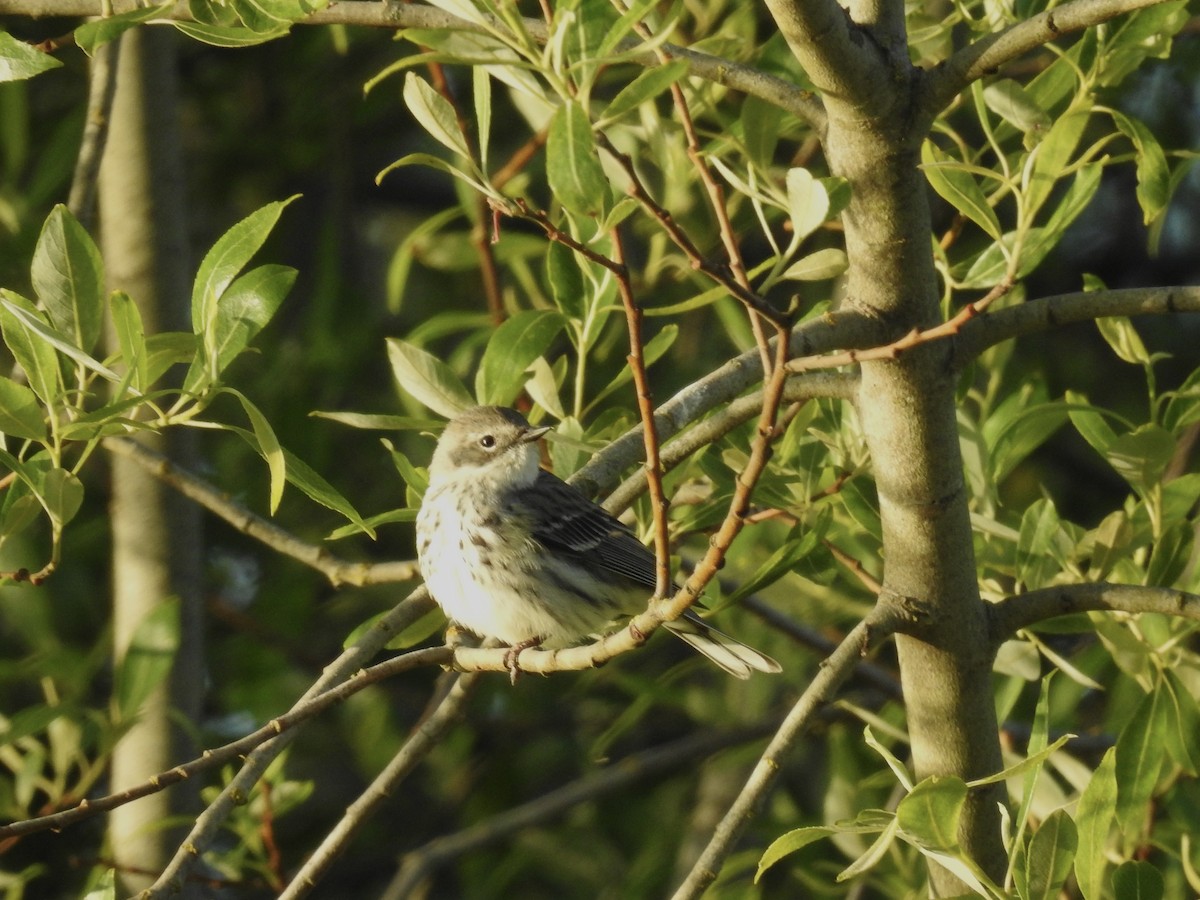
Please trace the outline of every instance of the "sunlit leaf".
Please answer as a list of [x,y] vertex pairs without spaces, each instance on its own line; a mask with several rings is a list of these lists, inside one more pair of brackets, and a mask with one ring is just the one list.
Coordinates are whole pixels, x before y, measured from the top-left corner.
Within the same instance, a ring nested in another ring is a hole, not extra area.
[[396,383],[398,387],[431,410],[449,418],[475,403],[460,380],[446,364],[426,351],[402,340],[389,338],[387,342],[388,355]]
[[38,50],[23,41],[18,40],[5,31],[0,30],[0,82],[6,82],[27,79],[48,70],[62,66],[62,62],[50,54]]
[[510,405],[519,393],[526,378],[526,371],[534,359],[544,355],[565,324],[565,318],[555,310],[525,310],[509,318],[497,328],[490,338],[479,367],[476,380],[476,395],[480,403],[505,406]]

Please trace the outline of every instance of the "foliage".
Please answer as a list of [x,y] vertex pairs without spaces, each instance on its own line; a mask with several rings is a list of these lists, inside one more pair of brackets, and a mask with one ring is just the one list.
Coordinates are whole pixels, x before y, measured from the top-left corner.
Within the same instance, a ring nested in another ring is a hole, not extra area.
[[[644,359],[655,398],[693,397],[687,419],[662,437],[675,559],[694,564],[724,521],[754,452],[762,399],[728,412],[764,378],[716,377],[756,364],[771,322],[746,311],[748,296],[807,336],[844,318],[843,277],[861,263],[842,244],[842,216],[862,195],[819,151],[822,129],[798,92],[788,104],[726,86],[693,51],[811,88],[765,11],[742,4],[558,2],[539,20],[487,0],[437,0],[431,6],[462,21],[404,30],[395,46],[356,33],[341,36],[371,61],[364,107],[412,117],[377,176],[381,192],[440,180],[436,209],[411,210],[372,291],[388,305],[358,319],[352,276],[309,255],[325,284],[301,285],[311,307],[267,332],[298,277],[295,267],[250,262],[308,199],[266,202],[216,238],[195,274],[191,333],[145,333],[135,297],[105,292],[104,264],[92,238],[68,211],[29,194],[9,241],[43,220],[28,253],[28,288],[0,288],[0,328],[14,368],[0,380],[0,461],[8,472],[0,516],[0,560],[14,583],[1,591],[5,627],[0,802],[6,820],[22,820],[102,792],[106,760],[180,640],[173,606],[145,626],[122,669],[109,673],[94,583],[103,564],[73,550],[70,535],[103,531],[94,468],[107,441],[184,426],[237,436],[207,445],[216,492],[268,482],[247,501],[291,531],[344,554],[407,557],[435,423],[471,403],[517,404],[554,428],[547,461],[564,478],[605,457],[639,422],[629,333]],[[1195,780],[1200,668],[1192,617],[1089,611],[1029,623],[995,647],[994,702],[1006,736],[1003,770],[981,777],[915,774],[890,651],[879,653],[890,689],[854,680],[810,741],[785,759],[782,782],[710,895],[910,896],[928,890],[930,860],[982,897],[1175,896],[1199,891]],[[889,560],[870,439],[852,395],[860,357],[840,359],[844,381],[797,378],[741,534],[703,598],[723,627],[785,662],[783,677],[731,684],[663,639],[600,670],[508,683],[488,678],[385,815],[350,846],[346,889],[379,892],[400,849],[411,865],[444,834],[502,818],[504,811],[683,735],[729,732],[731,744],[753,740],[820,671],[823,633],[845,635],[870,611]],[[1103,581],[1200,593],[1195,547],[1200,477],[1187,449],[1200,421],[1200,370],[1161,351],[1125,316],[1096,313],[1093,339],[1109,356],[1058,386],[1043,360],[996,341],[957,367],[957,434],[981,595],[997,609],[1018,595]],[[1127,80],[1148,60],[1168,60],[1189,11],[1167,1],[1057,40],[1032,69],[977,79],[938,113],[913,156],[933,192],[936,233],[914,238],[931,251],[944,321],[987,295],[983,317],[1029,305],[1039,273],[1069,264],[1069,237],[1097,213],[1106,186],[1131,172],[1131,215],[1161,247],[1192,156],[1169,148],[1130,108]],[[434,884],[458,896],[660,896],[684,870],[737,790],[753,757],[742,747],[684,758],[631,789],[590,795],[562,818],[482,844]],[[365,688],[270,771],[204,856],[214,872],[251,895],[277,893],[365,782],[389,762],[432,692],[426,675]],[[210,656],[216,711],[201,739],[211,746],[283,712],[347,636],[357,641],[398,598],[377,588],[343,589],[325,605],[326,588],[272,559],[245,622],[219,634]],[[914,65],[933,72],[964,44],[1041,13],[1046,3],[908,5],[908,51]],[[323,6],[286,2],[191,5],[184,35],[222,48],[314,40],[291,26]],[[1006,872],[988,872],[964,850],[959,826],[986,784],[1004,788]],[[74,41],[87,52],[167,11],[155,6],[79,25]],[[5,34],[0,49],[8,80],[35,77],[50,58]],[[8,897],[68,877],[21,855],[5,875]],[[1062,496],[1038,483],[1064,442],[1088,454],[1086,484],[1075,460],[1059,467],[1077,485]],[[656,525],[640,471],[621,490],[647,543]],[[755,600],[802,626],[800,642],[746,612]],[[231,532],[237,553],[213,559],[232,583],[254,543]],[[410,647],[442,624],[430,613],[389,645]],[[1055,357],[1072,356],[1078,335],[1054,331]],[[1102,279],[1082,273],[1071,288],[1106,296]],[[1102,510],[1092,517],[1071,512],[1079,492]],[[402,414],[377,384],[387,364]],[[231,80],[239,62],[209,49],[212,59]],[[1142,392],[1117,408],[1115,380]],[[100,860],[87,888],[106,897]],[[335,518],[284,492],[289,483]],[[374,450],[365,432],[396,432]],[[916,334],[917,348],[955,336]],[[850,339],[820,349],[865,350]],[[322,417],[298,426],[297,408]],[[243,445],[266,464],[246,466]]]

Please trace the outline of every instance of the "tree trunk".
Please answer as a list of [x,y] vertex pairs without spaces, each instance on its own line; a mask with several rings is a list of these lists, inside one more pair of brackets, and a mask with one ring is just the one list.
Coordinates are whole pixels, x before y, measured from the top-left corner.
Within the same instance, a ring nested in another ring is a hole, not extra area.
[[[148,334],[189,328],[190,279],[184,211],[183,167],[175,95],[175,34],[142,27],[123,36],[108,140],[101,169],[99,191],[102,244],[110,288],[126,291],[137,302]],[[170,678],[143,706],[137,723],[118,743],[112,759],[112,789],[116,791],[138,783],[189,755],[185,735],[170,722],[173,709],[191,722],[198,718],[203,680],[202,651],[201,533],[199,511],[139,466],[124,458],[112,458],[111,516],[113,543],[114,655],[119,666],[140,623],[161,604],[177,597],[181,605],[180,642]],[[114,810],[110,819],[110,839],[122,892],[132,892],[147,888],[175,845],[160,824],[179,802],[178,788]],[[170,442],[159,436],[141,438],[185,463],[192,454],[190,436],[172,433]]]

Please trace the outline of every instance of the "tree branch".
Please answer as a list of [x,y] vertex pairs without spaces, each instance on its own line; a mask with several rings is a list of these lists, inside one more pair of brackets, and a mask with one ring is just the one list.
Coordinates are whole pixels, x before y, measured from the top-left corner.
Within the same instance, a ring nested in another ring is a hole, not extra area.
[[[191,869],[198,861],[236,805],[242,802],[273,760],[295,739],[301,729],[293,728],[264,743],[246,757],[241,768],[211,804],[198,816],[184,841],[180,843],[171,861],[151,887],[139,895],[139,900],[149,900],[177,894]],[[434,607],[426,588],[421,587],[377,621],[349,648],[327,667],[321,676],[307,691],[293,709],[349,679],[394,637]]]
[[411,897],[434,870],[472,851],[503,839],[514,833],[560,815],[591,799],[621,790],[639,781],[662,774],[677,774],[683,765],[768,734],[769,726],[762,726],[731,732],[714,733],[705,731],[624,758],[532,800],[508,809],[480,823],[453,834],[434,839],[403,857],[399,872],[381,896],[381,900],[398,900]]
[[961,369],[986,349],[1002,341],[1059,326],[1112,316],[1128,316],[1190,312],[1200,312],[1200,287],[1163,287],[1159,288],[1136,288],[1066,294],[1047,297],[977,316],[964,323],[952,337],[954,366]]
[[82,800],[74,807],[57,812],[0,826],[0,840],[47,830],[57,830],[165,789],[205,771],[234,761],[274,737],[321,713],[326,709],[368,686],[399,673],[421,667],[446,663],[452,654],[449,647],[434,647],[407,653],[361,671],[349,681],[294,705],[287,713],[271,720],[258,729],[242,738],[217,748],[206,750],[197,758],[151,777],[138,786],[99,798]]
[[[796,115],[819,130],[823,127],[825,115],[821,102],[809,91],[801,89],[794,84],[747,65],[668,43],[660,45],[670,56],[688,60],[690,75],[749,94]],[[451,30],[475,34],[490,34],[492,28],[505,28],[504,23],[490,17],[487,25],[469,21],[430,6],[393,0],[370,2],[366,0],[341,0],[315,12],[296,25],[349,25],[395,29]],[[52,16],[67,17],[96,17],[105,15],[106,0],[0,0],[0,14],[36,18]],[[630,39],[620,43],[615,50],[630,62],[647,67],[658,66],[659,62],[652,51],[637,52],[642,42]],[[523,26],[536,42],[545,43],[550,32],[543,20],[523,19]],[[181,0],[158,20],[194,21],[187,3]],[[111,0],[110,15],[141,8],[140,0]]]
[[233,500],[206,481],[170,461],[167,457],[129,438],[113,437],[105,440],[104,445],[111,453],[133,460],[159,479],[223,520],[236,529],[281,554],[294,559],[322,573],[334,587],[346,584],[357,586],[413,581],[419,577],[419,568],[415,562],[368,563],[345,560],[335,556],[323,547],[302,540]]
[[956,52],[930,75],[928,86],[928,98],[934,112],[942,109],[974,81],[993,73],[1001,66],[1065,34],[1103,23],[1119,15],[1158,4],[1165,0],[1073,0],[980,39]]
[[990,638],[993,646],[998,646],[1021,629],[1049,619],[1076,613],[1098,611],[1136,613],[1154,613],[1200,620],[1200,596],[1175,589],[1098,582],[1094,583],[1056,586],[1013,596],[988,606]]
[[674,895],[674,900],[691,900],[700,896],[715,879],[722,864],[734,847],[749,821],[754,817],[782,769],[783,758],[825,705],[832,701],[841,684],[850,676],[864,654],[898,629],[904,617],[899,605],[881,601],[867,618],[853,629],[826,660],[792,709],[764,752],[744,787],[721,821],[704,851]]
[[854,106],[888,98],[891,92],[878,90],[878,76],[882,73],[881,58],[877,46],[867,40],[865,35],[851,19],[849,13],[833,0],[766,0],[767,7],[796,58],[821,95]]
[[462,675],[457,678],[435,710],[426,718],[367,789],[348,807],[339,823],[328,832],[318,848],[305,862],[300,871],[279,896],[279,900],[297,900],[309,894],[360,828],[388,798],[394,789],[428,753],[445,732],[457,719],[478,682],[478,676]]

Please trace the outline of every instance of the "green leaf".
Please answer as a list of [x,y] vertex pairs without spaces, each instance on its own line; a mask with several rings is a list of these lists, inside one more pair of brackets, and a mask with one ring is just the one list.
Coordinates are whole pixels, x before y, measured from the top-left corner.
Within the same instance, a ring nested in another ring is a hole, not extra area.
[[[361,516],[353,506],[326,480],[301,459],[283,447],[283,463],[287,481],[317,503],[342,515],[360,530],[375,538],[375,531]],[[235,426],[222,425],[221,428],[236,434],[258,451],[260,447],[259,440],[253,433]]]
[[934,850],[952,850],[958,846],[958,824],[968,793],[967,785],[960,778],[933,776],[919,782],[897,807],[897,818],[902,834],[921,847]]
[[1158,424],[1149,423],[1139,427],[1135,430],[1115,437],[1109,444],[1104,452],[1105,457],[1113,468],[1134,488],[1144,492],[1150,490],[1161,481],[1162,475],[1175,452],[1175,438]]
[[54,207],[43,226],[35,249],[31,266],[31,277],[35,292],[55,328],[70,339],[80,350],[90,353],[98,340],[102,323],[104,271],[99,251],[92,239],[65,206],[59,204]]
[[1146,814],[1165,755],[1168,704],[1164,699],[1164,692],[1161,687],[1156,687],[1143,697],[1118,738],[1115,748],[1115,768],[1117,799],[1114,818],[1128,840],[1139,840],[1146,823]]
[[[28,301],[0,288],[0,302],[24,327],[30,341],[49,347],[51,352],[56,351],[78,363],[85,368],[112,382],[119,383],[123,380],[113,371],[79,348],[67,337],[46,322],[45,318],[37,311],[28,307]],[[16,353],[16,349],[10,344],[10,348]],[[54,367],[57,374],[57,358]],[[34,380],[31,376],[30,381],[32,386]]]
[[1101,455],[1106,455],[1110,446],[1115,442],[1117,435],[1107,423],[1101,411],[1087,403],[1085,396],[1068,390],[1065,395],[1068,402],[1072,405],[1068,413],[1072,423],[1083,438]]
[[204,335],[206,347],[215,346],[214,327],[218,318],[218,302],[237,276],[263,244],[278,220],[284,208],[299,196],[295,195],[287,200],[270,203],[241,220],[222,235],[205,256],[197,272],[192,295],[192,326],[195,333]]
[[73,518],[82,504],[84,492],[81,482],[73,473],[61,468],[54,467],[47,470],[39,485],[35,485],[35,491],[53,522],[61,528]]
[[255,31],[248,28],[234,25],[217,25],[175,20],[171,23],[177,30],[198,41],[213,46],[228,48],[240,48],[254,46],[288,35],[291,26],[284,24],[268,31]]
[[448,365],[422,349],[395,338],[389,338],[386,343],[395,381],[401,390],[435,412],[447,418],[451,418],[464,409],[476,405],[464,386]]
[[807,169],[795,167],[788,170],[786,180],[789,214],[793,229],[793,240],[801,241],[822,225],[828,215],[830,203],[828,194],[823,183],[815,178]]
[[65,711],[62,705],[42,705],[23,709],[10,716],[0,728],[0,747],[13,744],[25,737],[36,734],[44,730],[54,721],[62,716]]
[[1031,504],[1023,513],[1016,553],[1017,573],[1018,581],[1028,589],[1040,588],[1049,582],[1060,570],[1056,544],[1061,535],[1061,521],[1053,502],[1048,499],[1041,499]]
[[492,117],[492,102],[491,77],[485,67],[475,65],[472,69],[473,83],[473,96],[479,153],[479,164],[482,170],[487,171]]
[[1142,860],[1130,860],[1122,863],[1113,873],[1112,880],[1115,897],[1121,900],[1162,900],[1165,888],[1163,876],[1152,863]]
[[1162,425],[1176,434],[1185,427],[1200,419],[1200,368],[1196,368],[1185,380],[1178,390],[1171,392],[1162,416]]
[[113,40],[136,25],[161,17],[174,6],[173,1],[135,9],[122,13],[88,21],[76,28],[74,32],[75,42],[88,56],[92,56],[98,47]]
[[803,257],[790,265],[781,277],[788,280],[809,281],[825,280],[838,277],[848,269],[848,260],[843,248],[831,248],[822,249]]
[[1071,872],[1078,843],[1078,836],[1074,822],[1064,810],[1058,809],[1049,815],[1032,836],[1025,858],[1025,867],[1019,878],[1019,889],[1022,900],[1056,900]]
[[259,409],[246,397],[240,391],[227,387],[227,392],[233,395],[239,400],[251,423],[255,440],[255,448],[264,458],[267,463],[270,474],[269,501],[269,512],[274,515],[281,501],[287,476],[287,468],[284,453],[271,425]]
[[1152,585],[1170,587],[1183,575],[1191,558],[1195,534],[1193,523],[1184,520],[1172,522],[1165,527],[1161,535],[1155,542],[1147,568],[1146,583]]
[[569,247],[559,241],[551,241],[546,250],[545,260],[547,277],[553,299],[560,310],[569,317],[577,322],[581,322],[585,319],[587,311],[587,296],[581,269],[582,262]]
[[180,605],[177,598],[171,597],[156,604],[139,624],[118,664],[115,675],[115,689],[116,711],[119,721],[129,722],[135,719],[142,706],[163,683],[169,674],[179,645],[180,633]]
[[580,215],[602,215],[608,204],[608,183],[602,168],[587,112],[578,102],[564,103],[555,113],[549,127],[546,150],[546,162],[547,178],[552,194],[567,210]]
[[1167,725],[1164,734],[1164,742],[1171,757],[1185,772],[1194,777],[1200,768],[1200,748],[1196,748],[1195,737],[1200,731],[1200,707],[1188,688],[1176,674],[1168,669],[1164,669],[1162,681],[1158,689],[1164,692],[1163,700],[1167,703],[1166,717]]
[[441,420],[395,415],[358,413],[339,411],[312,411],[310,416],[327,419],[355,428],[372,430],[403,431],[407,430],[426,431],[436,430],[444,424]]
[[1133,143],[1136,154],[1137,197],[1143,212],[1144,224],[1150,224],[1165,210],[1170,194],[1170,173],[1163,150],[1151,131],[1141,121],[1114,110],[1109,110],[1115,125]]
[[109,298],[110,317],[113,324],[113,330],[120,348],[121,359],[132,374],[130,385],[139,392],[145,391],[150,385],[148,362],[148,353],[142,320],[136,303],[124,292],[116,291]]
[[995,240],[1000,240],[1002,231],[998,218],[977,181],[963,166],[944,153],[929,139],[922,144],[922,169],[936,193]]
[[459,126],[457,116],[452,105],[421,77],[411,71],[405,74],[403,98],[409,110],[425,130],[438,142],[459,156],[469,160],[471,154]]
[[[55,407],[61,392],[61,374],[56,353],[52,345],[42,338],[37,330],[31,326],[29,319],[33,318],[45,325],[44,316],[28,299],[6,289],[0,288],[0,331],[9,350],[24,372],[29,385],[46,406]],[[22,309],[27,316],[17,315]]]
[[1059,117],[1053,124],[1044,138],[1033,151],[1034,157],[1028,184],[1025,191],[1025,215],[1031,221],[1050,194],[1054,186],[1062,177],[1085,129],[1089,119],[1089,111],[1081,110]]
[[[813,551],[823,536],[830,519],[830,515],[825,515],[819,526],[808,528],[795,527],[782,544],[749,578],[741,582],[730,595],[726,602],[733,604],[777,581],[793,569],[798,562]],[[827,507],[830,512],[833,508]]]
[[[679,334],[679,327],[674,324],[669,324],[661,329],[655,336],[645,343],[643,350],[643,364],[648,368],[660,359],[673,345]],[[626,365],[607,385],[592,398],[589,408],[594,408],[602,399],[632,380],[632,369]]]
[[1047,130],[1050,126],[1049,116],[1037,104],[1031,95],[1018,82],[1002,77],[990,83],[983,90],[983,99],[989,109],[1024,133],[1035,133]]
[[184,381],[184,391],[197,392],[208,379],[214,378],[228,367],[273,317],[294,283],[298,271],[286,266],[272,264],[257,267],[235,279],[218,298],[215,305],[215,320],[211,321],[210,332],[206,337],[207,362],[196,360]]
[[774,840],[764,852],[759,861],[755,877],[756,884],[766,870],[783,858],[817,841],[841,833],[839,828],[831,826],[810,826],[792,830]]
[[526,378],[526,371],[533,361],[544,354],[566,324],[566,319],[560,312],[549,310],[527,310],[514,315],[499,326],[489,340],[478,370],[475,387],[476,396],[481,404],[509,406],[520,392]]
[[[1001,402],[984,426],[985,437],[989,438],[989,454],[995,482],[1000,482],[1068,420],[1068,406],[1061,403],[1038,402],[1036,396],[1026,396],[1015,392]],[[1031,404],[1025,408],[1017,408],[1024,403]]]
[[668,89],[687,74],[690,64],[684,59],[675,58],[662,65],[648,68],[619,92],[608,105],[597,127],[605,127]]
[[0,378],[0,433],[18,438],[44,442],[46,438],[45,412],[36,395],[29,387],[7,378]]
[[0,82],[6,82],[27,79],[48,70],[59,67],[63,64],[52,55],[38,50],[23,41],[17,40],[5,31],[0,30]]
[[1117,356],[1126,362],[1137,365],[1144,365],[1150,363],[1150,357],[1140,337],[1126,316],[1109,316],[1096,319],[1096,324],[1101,334]]

